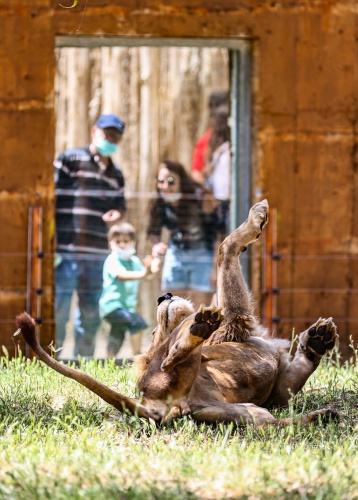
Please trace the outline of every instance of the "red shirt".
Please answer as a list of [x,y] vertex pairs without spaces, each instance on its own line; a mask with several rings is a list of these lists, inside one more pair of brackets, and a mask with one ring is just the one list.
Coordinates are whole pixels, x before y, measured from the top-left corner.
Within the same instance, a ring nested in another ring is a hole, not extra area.
[[206,153],[211,135],[212,135],[212,128],[209,128],[198,140],[195,145],[193,153],[192,166],[192,171],[196,170],[197,171],[203,171],[205,166]]

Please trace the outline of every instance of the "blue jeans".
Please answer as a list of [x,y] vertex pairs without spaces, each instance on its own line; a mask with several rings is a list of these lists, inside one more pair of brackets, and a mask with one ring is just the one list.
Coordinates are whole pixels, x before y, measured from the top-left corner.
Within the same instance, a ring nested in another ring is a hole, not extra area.
[[161,287],[163,291],[167,291],[179,289],[186,289],[196,290],[204,292],[214,292],[210,283],[210,276],[213,265],[213,252],[206,249],[204,243],[193,249],[181,249],[171,243],[166,252],[163,266]]
[[103,265],[106,255],[78,254],[69,254],[61,254],[62,260],[55,270],[55,309],[56,331],[56,347],[62,347],[64,341],[66,330],[66,324],[69,319],[72,297],[75,289],[78,295],[78,306],[75,312],[74,318],[75,336],[75,344],[74,355],[93,356],[94,350],[94,343],[97,331],[100,323],[99,312],[99,299],[102,289],[102,279]]

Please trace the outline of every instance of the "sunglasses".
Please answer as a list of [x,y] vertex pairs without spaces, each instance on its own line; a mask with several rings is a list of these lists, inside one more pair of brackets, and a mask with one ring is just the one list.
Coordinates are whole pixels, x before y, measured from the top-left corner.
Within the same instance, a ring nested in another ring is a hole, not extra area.
[[175,179],[173,177],[170,177],[166,178],[157,178],[156,180],[158,184],[162,184],[166,182],[167,182],[168,185],[174,185],[175,183]]

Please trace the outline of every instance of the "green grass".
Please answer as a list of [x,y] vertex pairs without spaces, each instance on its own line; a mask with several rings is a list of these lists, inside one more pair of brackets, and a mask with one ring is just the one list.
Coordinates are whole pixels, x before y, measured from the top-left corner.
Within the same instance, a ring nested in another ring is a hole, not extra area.
[[[228,498],[253,499],[358,499],[358,372],[356,364],[325,361],[310,379],[289,409],[275,412],[276,416],[302,413],[331,405],[342,415],[339,423],[319,424],[306,429],[294,427],[237,429],[233,424],[212,426],[195,423],[189,418],[176,421],[170,426],[160,428],[149,422],[121,414],[75,382],[65,378],[35,360],[28,361],[21,356],[12,360],[0,358],[0,499],[144,499],[223,499]],[[113,388],[129,396],[134,396],[135,382],[128,367],[119,368],[110,360],[102,364],[95,361],[82,362],[81,369]]]

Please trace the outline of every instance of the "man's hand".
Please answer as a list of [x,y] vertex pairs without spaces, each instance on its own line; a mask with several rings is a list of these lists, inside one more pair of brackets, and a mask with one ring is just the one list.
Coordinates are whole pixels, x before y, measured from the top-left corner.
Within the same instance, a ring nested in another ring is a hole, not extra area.
[[115,224],[118,223],[121,218],[121,213],[117,210],[109,210],[102,216],[102,220],[105,222],[108,227],[110,227]]

